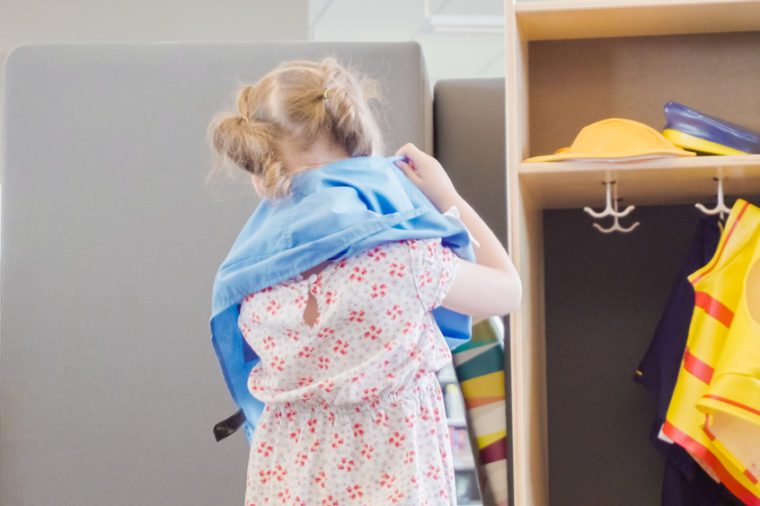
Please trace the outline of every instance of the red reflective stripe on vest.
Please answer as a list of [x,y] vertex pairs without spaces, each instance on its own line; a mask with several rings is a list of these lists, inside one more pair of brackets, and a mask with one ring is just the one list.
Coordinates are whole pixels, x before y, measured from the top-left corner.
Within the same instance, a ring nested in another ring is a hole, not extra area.
[[687,346],[685,350],[683,360],[685,369],[691,374],[706,384],[710,383],[714,370],[710,365],[696,357],[695,355],[691,354]]
[[702,308],[705,312],[722,323],[727,329],[731,325],[734,315],[733,311],[716,299],[704,292],[695,292],[695,306]]
[[760,415],[760,410],[736,401],[720,396],[711,394],[707,394],[702,397],[713,399],[738,407],[756,415]]

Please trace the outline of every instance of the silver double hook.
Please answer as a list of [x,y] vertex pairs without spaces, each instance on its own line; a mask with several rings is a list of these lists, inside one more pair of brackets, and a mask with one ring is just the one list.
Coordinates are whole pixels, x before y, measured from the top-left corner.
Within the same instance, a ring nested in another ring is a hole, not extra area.
[[[616,181],[612,180],[606,180],[602,183],[606,186],[606,206],[603,211],[597,212],[588,206],[584,207],[584,211],[595,218],[603,218],[609,216],[613,216],[613,225],[608,228],[604,228],[597,223],[594,223],[593,226],[603,233],[610,233],[616,231],[624,233],[629,233],[639,226],[641,222],[636,222],[629,227],[625,228],[620,225],[619,218],[626,216],[635,209],[635,205],[630,205],[623,211],[618,211],[618,201],[622,199],[617,198],[617,190]],[[614,196],[613,195],[613,186],[614,184]]]
[[715,207],[710,210],[700,203],[696,203],[695,206],[704,213],[710,215],[720,214],[720,219],[723,220],[725,215],[730,215],[731,209],[726,206],[724,200],[724,195],[723,184],[724,176],[720,176],[712,178],[717,182],[717,203]]

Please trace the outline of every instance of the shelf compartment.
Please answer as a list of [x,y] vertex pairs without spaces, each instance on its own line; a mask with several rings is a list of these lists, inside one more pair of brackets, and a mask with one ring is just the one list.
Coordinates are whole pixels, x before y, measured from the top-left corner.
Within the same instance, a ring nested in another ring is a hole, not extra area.
[[724,190],[727,196],[739,197],[746,195],[760,194],[760,155],[745,155],[741,156],[701,156],[690,158],[668,158],[619,163],[595,162],[567,162],[521,163],[518,169],[519,179],[523,190],[529,192],[542,209],[580,208],[585,206],[604,207],[605,193],[603,182],[608,177],[616,181],[622,208],[629,204],[640,205],[682,204],[701,202],[710,207],[716,193],[716,182],[712,179],[719,175],[724,175]]
[[515,1],[515,13],[524,38],[528,40],[546,40],[630,36],[750,31],[760,30],[760,2],[744,0],[716,0],[710,1],[688,0],[622,0],[616,1],[582,0]]

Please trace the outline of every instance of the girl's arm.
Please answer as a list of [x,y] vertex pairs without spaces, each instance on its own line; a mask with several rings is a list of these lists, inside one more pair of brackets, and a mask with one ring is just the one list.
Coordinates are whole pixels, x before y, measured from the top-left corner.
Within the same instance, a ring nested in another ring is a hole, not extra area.
[[470,262],[460,258],[456,276],[449,291],[443,301],[443,306],[455,311],[472,315],[476,321],[493,316],[508,314],[519,306],[522,294],[522,284],[516,269],[507,252],[494,233],[471,206],[459,195],[442,166],[435,158],[423,152],[409,142],[401,147],[395,154],[406,156],[410,163],[401,161],[395,162],[402,170],[423,192],[440,211],[444,212],[452,206],[456,206],[459,212],[459,216],[479,245],[472,243],[477,262]]

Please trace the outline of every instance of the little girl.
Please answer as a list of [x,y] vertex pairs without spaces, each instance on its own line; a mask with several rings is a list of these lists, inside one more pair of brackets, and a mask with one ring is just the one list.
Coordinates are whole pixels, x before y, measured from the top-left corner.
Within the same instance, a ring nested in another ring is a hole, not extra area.
[[[325,260],[281,282],[245,295],[240,304],[238,326],[245,340],[260,359],[248,375],[248,391],[266,405],[253,435],[247,472],[245,506],[270,504],[319,505],[456,505],[453,464],[442,394],[435,372],[452,360],[450,350],[431,312],[440,306],[478,319],[507,314],[519,305],[522,285],[510,258],[494,234],[456,190],[438,161],[408,143],[397,150],[397,166],[441,213],[454,207],[477,245],[475,263],[462,259],[436,237],[390,240],[337,260]],[[374,83],[345,68],[331,57],[316,62],[299,60],[284,63],[239,93],[236,113],[216,116],[208,129],[216,154],[249,172],[257,194],[275,204],[310,191],[309,171],[333,173],[393,163],[378,155],[382,147],[381,135],[368,104]]]

